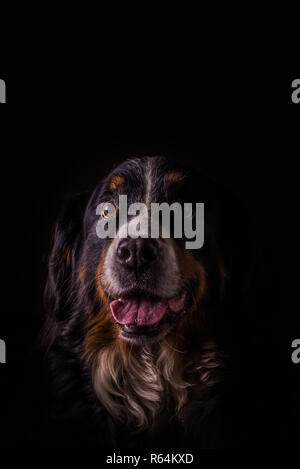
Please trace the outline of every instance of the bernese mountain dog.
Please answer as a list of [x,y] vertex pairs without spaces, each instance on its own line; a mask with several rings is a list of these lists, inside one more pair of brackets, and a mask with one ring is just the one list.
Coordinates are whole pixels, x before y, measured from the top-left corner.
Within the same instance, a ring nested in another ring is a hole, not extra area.
[[[224,447],[231,445],[231,433],[225,423],[229,407],[226,401],[232,368],[229,350],[231,316],[240,299],[241,272],[233,266],[240,260],[241,228],[233,209],[235,202],[225,190],[194,171],[180,167],[164,157],[141,157],[124,161],[101,180],[93,192],[74,197],[63,211],[56,224],[45,292],[46,316],[42,339],[48,373],[50,421],[58,443],[61,438],[66,446],[66,434],[70,444],[124,450],[168,448],[189,449]],[[95,230],[99,218],[109,216],[111,208],[117,219],[119,195],[127,195],[128,204],[142,202],[150,209],[152,203],[204,203],[204,245],[199,249],[186,249],[186,238],[117,237],[100,239]],[[96,211],[100,203],[103,208],[101,214]]]

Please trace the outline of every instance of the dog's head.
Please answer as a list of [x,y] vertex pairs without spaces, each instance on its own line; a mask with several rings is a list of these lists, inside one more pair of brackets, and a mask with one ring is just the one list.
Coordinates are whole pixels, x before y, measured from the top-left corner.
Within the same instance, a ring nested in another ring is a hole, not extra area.
[[[192,330],[200,323],[202,331],[213,319],[215,307],[220,302],[225,282],[227,260],[224,245],[224,215],[218,190],[213,184],[191,172],[173,165],[164,157],[146,157],[126,161],[117,167],[99,184],[91,195],[74,199],[57,224],[54,245],[50,262],[50,272],[46,294],[50,308],[56,311],[57,319],[63,318],[70,313],[70,308],[81,305],[95,333],[109,329],[107,340],[117,339],[140,343],[157,341],[178,328],[179,323],[192,324]],[[162,204],[174,207],[174,202],[181,210],[182,218],[176,221],[173,210],[169,210],[169,229],[167,235],[163,233],[162,210],[156,223],[159,227],[154,238],[151,225],[154,204]],[[198,249],[186,249],[189,242],[184,224],[186,220],[194,230],[195,237],[200,236],[196,212],[198,203],[204,204],[204,241]],[[99,222],[109,225],[113,218],[114,236],[99,236]],[[120,196],[126,196],[127,205],[121,218]],[[143,204],[144,212],[142,218],[140,206],[132,212],[127,208],[136,203]]]

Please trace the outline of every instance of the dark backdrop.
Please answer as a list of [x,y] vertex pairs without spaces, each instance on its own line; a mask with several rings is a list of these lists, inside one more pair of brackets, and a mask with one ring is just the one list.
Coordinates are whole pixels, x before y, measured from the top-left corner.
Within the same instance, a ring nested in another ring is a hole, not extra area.
[[[286,445],[295,437],[296,413],[298,409],[297,366],[291,363],[291,342],[299,333],[296,327],[297,309],[292,299],[298,288],[293,269],[297,266],[297,241],[293,227],[298,215],[296,199],[298,182],[297,167],[300,105],[291,104],[291,80],[299,77],[294,62],[278,45],[277,39],[262,41],[264,24],[257,24],[259,37],[254,40],[253,31],[238,25],[235,33],[226,33],[214,41],[215,28],[207,34],[204,18],[173,11],[156,13],[148,8],[123,8],[117,12],[103,11],[95,18],[78,22],[59,20],[57,27],[42,21],[31,31],[29,26],[15,24],[16,35],[7,30],[0,74],[7,82],[7,105],[1,107],[1,256],[2,287],[0,336],[7,343],[7,365],[1,365],[1,413],[8,416],[7,425],[14,429],[17,421],[11,416],[24,391],[39,385],[39,377],[27,371],[42,316],[42,297],[53,224],[63,202],[73,194],[92,188],[113,165],[130,156],[165,155],[199,170],[234,193],[243,200],[261,249],[260,259],[259,316],[254,312],[253,321],[257,330],[257,352],[263,360],[259,372],[267,383],[269,373],[277,387],[276,398],[281,395],[274,419]],[[15,438],[26,441],[26,429],[22,428]],[[270,401],[275,399],[267,386]],[[251,350],[251,344],[245,344],[245,350]]]

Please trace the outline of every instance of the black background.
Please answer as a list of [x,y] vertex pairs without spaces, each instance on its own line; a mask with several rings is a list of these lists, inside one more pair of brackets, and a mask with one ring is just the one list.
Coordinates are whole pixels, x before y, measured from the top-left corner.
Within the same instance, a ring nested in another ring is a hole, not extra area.
[[[258,328],[262,364],[259,372],[267,382],[268,374],[278,375],[276,396],[281,396],[276,415],[278,431],[285,435],[284,442],[291,445],[296,441],[296,416],[299,411],[297,375],[300,368],[291,362],[291,341],[300,336],[297,327],[297,274],[298,240],[295,232],[299,210],[297,206],[300,106],[291,102],[291,82],[300,76],[291,35],[282,43],[281,32],[286,24],[291,32],[294,26],[290,18],[280,26],[268,17],[242,12],[233,26],[224,20],[220,10],[218,19],[203,12],[160,9],[134,5],[89,12],[74,8],[64,16],[58,11],[20,11],[12,18],[11,27],[2,31],[0,76],[7,83],[7,105],[0,108],[1,196],[1,271],[3,275],[0,320],[0,336],[7,344],[7,365],[1,365],[1,413],[8,416],[7,425],[15,429],[16,419],[11,416],[26,387],[38,386],[39,378],[26,373],[42,318],[42,297],[53,224],[63,202],[68,196],[93,187],[110,168],[126,157],[163,154],[198,169],[245,200],[249,217],[255,219],[255,233],[263,247],[261,288],[268,292],[260,309],[266,314],[252,319]],[[26,429],[22,428],[10,441],[27,442]]]

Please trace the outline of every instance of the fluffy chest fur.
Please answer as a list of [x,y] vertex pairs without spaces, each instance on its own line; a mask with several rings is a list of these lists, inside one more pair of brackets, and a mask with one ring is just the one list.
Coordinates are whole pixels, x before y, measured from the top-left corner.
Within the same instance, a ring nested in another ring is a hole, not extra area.
[[114,417],[127,423],[132,423],[139,428],[145,427],[153,422],[160,410],[171,404],[178,410],[183,406],[187,399],[188,388],[190,384],[184,380],[181,368],[166,348],[162,348],[156,353],[148,347],[141,350],[128,350],[126,354],[122,353],[122,347],[109,347],[100,351],[94,366],[93,375],[93,381],[95,390],[99,399]]
[[154,426],[162,411],[166,411],[179,419],[183,418],[189,399],[190,389],[194,395],[196,388],[202,398],[197,400],[200,406],[206,390],[216,383],[216,371],[222,363],[216,352],[211,350],[203,355],[197,366],[194,362],[178,350],[173,349],[169,343],[165,342],[157,347],[145,347],[141,349],[127,347],[126,352],[120,343],[118,347],[107,347],[100,350],[93,366],[93,385],[98,398],[114,418],[138,429]]

